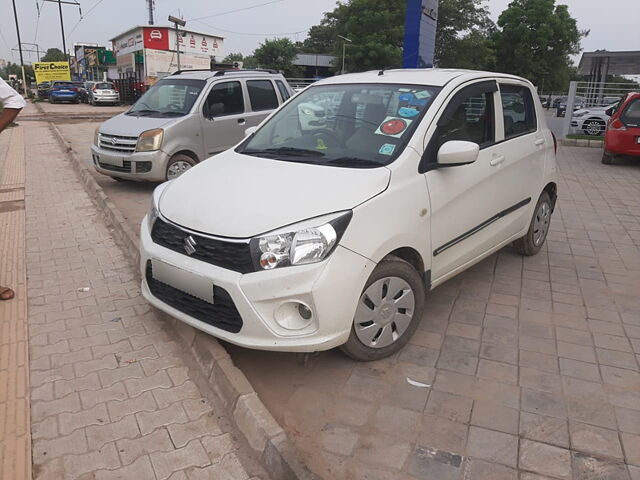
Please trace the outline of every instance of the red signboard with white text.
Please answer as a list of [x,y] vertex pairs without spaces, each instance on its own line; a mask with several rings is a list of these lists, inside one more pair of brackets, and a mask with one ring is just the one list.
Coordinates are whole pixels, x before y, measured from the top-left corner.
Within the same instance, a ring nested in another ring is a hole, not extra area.
[[169,39],[168,28],[162,27],[144,27],[143,30],[144,47],[157,50],[169,50]]

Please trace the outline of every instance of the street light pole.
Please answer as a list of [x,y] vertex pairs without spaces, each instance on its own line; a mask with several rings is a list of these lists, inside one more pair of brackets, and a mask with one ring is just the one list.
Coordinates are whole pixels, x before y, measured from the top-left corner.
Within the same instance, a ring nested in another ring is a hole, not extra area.
[[19,25],[16,8],[15,1],[16,0],[12,0],[13,9],[15,22],[18,41],[18,46],[19,50],[21,67],[23,84],[24,94],[27,95],[27,87],[25,71],[23,57],[22,46],[20,36]]
[[336,35],[340,38],[343,39],[343,45],[342,64],[342,68],[341,73],[344,74],[345,70],[346,48],[347,42],[352,43],[352,40],[349,39],[341,35]]

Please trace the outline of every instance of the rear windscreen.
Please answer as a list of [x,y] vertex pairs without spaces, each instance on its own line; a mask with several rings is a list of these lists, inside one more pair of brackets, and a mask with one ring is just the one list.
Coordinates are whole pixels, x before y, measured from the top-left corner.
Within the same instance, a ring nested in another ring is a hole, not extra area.
[[621,116],[621,119],[626,126],[636,127],[640,127],[640,98],[631,101],[625,109]]
[[113,89],[113,88],[112,84],[108,83],[99,83],[95,85],[96,90],[97,89]]

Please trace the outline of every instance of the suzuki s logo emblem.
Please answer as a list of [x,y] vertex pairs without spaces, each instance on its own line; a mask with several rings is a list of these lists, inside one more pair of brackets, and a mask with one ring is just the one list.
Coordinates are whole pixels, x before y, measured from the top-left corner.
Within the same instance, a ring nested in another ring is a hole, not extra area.
[[116,146],[118,142],[116,138],[112,138],[111,140],[111,144],[115,146],[115,144]]
[[196,252],[196,248],[197,244],[195,240],[192,236],[189,236],[184,239],[184,246],[185,250],[188,255],[191,255]]

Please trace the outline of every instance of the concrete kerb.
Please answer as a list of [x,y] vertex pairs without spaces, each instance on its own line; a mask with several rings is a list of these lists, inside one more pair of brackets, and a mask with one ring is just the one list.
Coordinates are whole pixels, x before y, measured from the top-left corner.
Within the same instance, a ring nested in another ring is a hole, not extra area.
[[[227,411],[235,426],[239,430],[266,470],[274,480],[321,480],[319,476],[311,472],[300,460],[294,445],[263,403],[242,371],[235,366],[231,358],[224,348],[215,338],[205,334],[157,310],[154,310],[163,322],[171,326],[198,366],[202,375],[209,380],[209,384]],[[116,242],[121,246],[131,262],[136,277],[140,279],[139,266],[139,245],[138,238],[116,206],[109,199],[86,166],[74,153],[55,124],[49,122],[50,128],[76,171],[88,194],[103,214]]]
[[604,145],[603,140],[581,139],[561,139],[560,142],[562,146],[583,147],[598,148],[602,149]]

